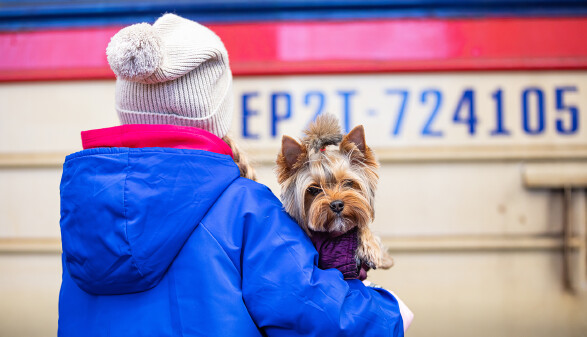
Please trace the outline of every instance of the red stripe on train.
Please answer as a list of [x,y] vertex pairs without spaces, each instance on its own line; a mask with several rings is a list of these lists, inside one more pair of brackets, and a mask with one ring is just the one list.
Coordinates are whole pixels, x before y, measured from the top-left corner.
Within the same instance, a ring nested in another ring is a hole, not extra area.
[[[584,34],[587,30],[587,18],[526,18],[494,19],[409,19],[342,22],[291,22],[240,24],[216,24],[210,26],[224,41],[229,52],[234,75],[258,75],[422,71],[587,69],[587,46],[584,42]],[[0,81],[114,78],[105,58],[105,49],[110,37],[118,31],[119,27],[8,33],[0,33]]]

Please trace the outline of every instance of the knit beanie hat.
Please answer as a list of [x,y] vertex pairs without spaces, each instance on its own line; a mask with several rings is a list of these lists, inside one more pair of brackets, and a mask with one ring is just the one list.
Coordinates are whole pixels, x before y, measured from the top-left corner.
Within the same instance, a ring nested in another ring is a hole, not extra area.
[[209,29],[197,23],[172,14],[165,14],[152,25],[145,23],[136,24],[123,29],[113,36],[106,50],[108,62],[117,77],[116,86],[116,109],[122,124],[167,124],[198,127],[214,134],[222,138],[229,129],[233,111],[232,76],[228,62],[228,54],[220,38]]

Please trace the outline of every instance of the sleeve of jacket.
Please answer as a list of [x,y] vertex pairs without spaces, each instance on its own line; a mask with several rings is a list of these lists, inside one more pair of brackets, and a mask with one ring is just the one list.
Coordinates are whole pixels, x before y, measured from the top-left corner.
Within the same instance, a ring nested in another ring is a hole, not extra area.
[[403,327],[397,300],[386,290],[365,287],[360,280],[344,280],[342,275],[337,269],[322,270],[317,267],[318,255],[310,240],[294,221],[283,211],[281,203],[268,189],[262,189],[254,197],[257,210],[243,214],[244,230],[241,261],[243,298],[255,323],[269,336],[403,336]]

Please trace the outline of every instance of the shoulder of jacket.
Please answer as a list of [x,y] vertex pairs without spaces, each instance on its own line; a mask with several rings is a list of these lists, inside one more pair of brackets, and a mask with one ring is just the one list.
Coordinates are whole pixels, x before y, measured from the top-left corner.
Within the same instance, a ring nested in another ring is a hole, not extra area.
[[281,204],[279,200],[271,190],[270,188],[265,185],[260,183],[243,177],[239,177],[233,181],[226,191],[230,194],[238,193],[239,195],[246,196],[255,196],[261,198],[265,201],[269,201],[270,200]]

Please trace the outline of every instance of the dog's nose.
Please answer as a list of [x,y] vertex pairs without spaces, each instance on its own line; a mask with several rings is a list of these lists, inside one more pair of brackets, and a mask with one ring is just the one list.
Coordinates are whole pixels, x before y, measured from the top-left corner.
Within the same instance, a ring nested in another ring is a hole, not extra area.
[[344,207],[344,202],[341,200],[336,200],[332,202],[331,201],[330,206],[331,210],[335,212],[336,213],[341,213]]

